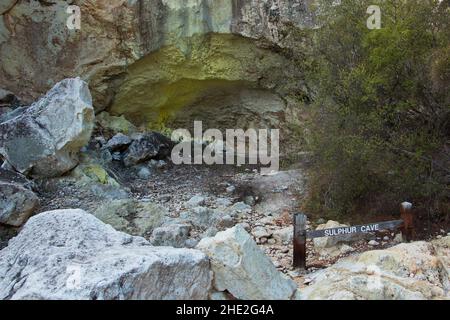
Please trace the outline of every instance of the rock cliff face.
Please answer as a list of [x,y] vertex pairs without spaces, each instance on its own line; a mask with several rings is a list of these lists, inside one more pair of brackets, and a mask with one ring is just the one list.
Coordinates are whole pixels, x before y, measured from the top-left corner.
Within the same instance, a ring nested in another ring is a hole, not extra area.
[[[292,47],[299,28],[313,25],[312,10],[313,1],[303,0],[124,0],[28,1],[6,1],[0,8],[0,88],[8,89],[28,103],[37,98],[57,82],[67,77],[80,76],[89,83],[96,111],[112,107],[112,113],[128,115],[136,120],[155,122],[176,118],[177,111],[184,108],[191,111],[193,104],[204,110],[228,108],[233,112],[243,106],[244,113],[251,114],[260,103],[254,96],[260,96],[271,105],[269,119],[287,105],[280,99],[279,94],[293,91],[280,80],[289,78],[293,80],[302,78],[292,67],[282,71],[281,67],[295,64],[287,49]],[[66,12],[69,4],[79,6],[81,10],[81,30],[69,30],[66,23],[71,14]],[[257,112],[267,113],[267,106],[263,105]],[[297,90],[302,82],[295,81]]]

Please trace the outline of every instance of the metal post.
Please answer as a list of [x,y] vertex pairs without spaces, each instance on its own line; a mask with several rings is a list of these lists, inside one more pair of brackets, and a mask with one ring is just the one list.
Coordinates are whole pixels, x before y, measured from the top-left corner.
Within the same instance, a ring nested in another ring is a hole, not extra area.
[[293,268],[299,268],[305,270],[306,268],[306,223],[307,219],[306,215],[297,212],[294,216],[294,220],[293,222],[294,226],[293,249]]
[[412,204],[408,202],[403,202],[400,207],[400,212],[403,223],[402,232],[405,237],[406,241],[410,241],[414,239],[415,235],[414,226],[414,217],[412,209]]

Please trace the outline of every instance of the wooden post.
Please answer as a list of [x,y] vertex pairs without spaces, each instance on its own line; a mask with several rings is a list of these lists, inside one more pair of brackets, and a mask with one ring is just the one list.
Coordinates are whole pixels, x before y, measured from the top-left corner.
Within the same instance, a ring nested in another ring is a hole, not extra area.
[[414,218],[412,208],[412,204],[408,202],[403,202],[400,207],[400,212],[403,223],[402,231],[404,238],[405,236],[406,241],[410,241],[414,239],[415,235],[414,226]]
[[306,271],[306,223],[307,219],[306,215],[297,212],[294,216],[294,227],[293,250],[293,267],[302,269]]

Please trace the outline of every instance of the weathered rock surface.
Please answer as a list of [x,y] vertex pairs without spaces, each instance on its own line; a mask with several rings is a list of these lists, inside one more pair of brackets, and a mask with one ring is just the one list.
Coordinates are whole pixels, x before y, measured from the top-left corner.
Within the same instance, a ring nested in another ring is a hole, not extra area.
[[[18,100],[16,96],[11,92],[0,88],[0,108],[13,106],[13,105],[18,103]],[[3,113],[5,112],[0,112],[0,116]],[[2,110],[0,110],[0,111],[4,111]]]
[[401,244],[388,249],[369,251],[358,256],[345,259],[329,268],[319,271],[311,276],[312,281],[309,286],[300,292],[300,299],[388,299],[396,300],[419,299],[435,299],[450,298],[449,292],[450,286],[449,266],[450,246],[450,236],[431,242],[418,242]]
[[3,14],[12,8],[18,0],[3,0],[1,4],[0,2],[0,14]]
[[103,203],[93,214],[103,222],[110,225],[116,229],[136,236],[142,236],[152,234],[153,229],[160,227],[162,225],[164,218],[168,214],[165,209],[158,205],[151,202],[142,202],[132,199],[124,199],[120,200],[113,200]]
[[250,186],[253,191],[253,195],[258,197],[258,202],[255,208],[256,212],[263,215],[277,217],[283,214],[285,209],[292,207],[296,200],[293,196],[293,194],[303,194],[305,187],[305,173],[301,170],[290,170],[286,171],[281,171],[273,175],[259,176],[252,180]]
[[28,218],[32,215],[39,205],[39,200],[34,192],[20,185],[13,183],[9,183],[0,181],[0,223],[11,226],[18,227],[25,223]]
[[125,166],[132,166],[142,162],[144,162],[153,158],[165,158],[169,156],[173,146],[173,142],[168,138],[161,134],[156,132],[147,132],[137,136],[133,141],[129,147],[123,159]]
[[180,218],[185,221],[199,228],[206,229],[217,224],[220,218],[224,212],[213,209],[206,207],[199,206],[180,213]]
[[186,247],[186,240],[188,240],[191,227],[189,224],[169,224],[154,229],[151,236],[150,241],[152,245],[159,246],[171,246],[177,248],[181,248]]
[[278,229],[273,232],[273,238],[278,242],[276,243],[287,245],[292,243],[293,239],[293,226],[289,226],[282,229]]
[[252,230],[252,234],[258,239],[259,238],[268,238],[272,235],[266,228],[261,226],[257,226]]
[[168,45],[138,61],[129,68],[129,72],[117,92],[116,97],[109,111],[114,114],[124,114],[135,123],[149,123],[157,125],[161,123],[170,128],[185,128],[192,129],[193,119],[202,120],[204,127],[223,129],[237,127],[247,129],[249,122],[256,126],[275,126],[281,123],[280,115],[287,108],[285,101],[273,90],[287,91],[295,85],[299,86],[300,82],[294,80],[293,70],[280,67],[291,63],[286,57],[269,49],[259,48],[252,40],[229,34],[211,34],[206,37],[202,35],[193,36],[189,41]]
[[131,138],[121,133],[119,133],[115,135],[106,143],[105,148],[106,148],[112,152],[120,151],[125,151],[132,142]]
[[12,101],[7,99],[6,107],[2,107],[1,102],[0,103],[1,111],[2,109],[0,116],[0,123],[2,123],[8,121],[17,117],[18,116],[22,115],[23,113],[26,109],[26,107],[11,108],[9,104],[9,101]]
[[0,223],[3,224],[14,227],[19,227],[24,224],[29,217],[35,212],[39,205],[39,200],[37,196],[33,191],[34,184],[22,175],[16,172],[3,169],[0,168]]
[[117,133],[122,133],[126,135],[134,133],[137,131],[137,128],[131,123],[123,116],[112,116],[107,112],[102,112],[96,116],[96,123],[105,133],[113,135]]
[[227,291],[235,297],[239,299],[269,300],[276,299],[291,299],[296,289],[296,284],[291,280],[286,278],[280,273],[276,269],[268,257],[261,251],[248,233],[239,225],[225,231],[219,233],[213,238],[204,238],[196,247],[208,255],[211,261],[211,266],[214,273],[214,287],[219,291]]
[[232,206],[227,208],[223,208],[215,209],[209,207],[201,206],[194,207],[180,213],[180,216],[179,220],[184,222],[189,223],[198,228],[205,230],[209,228],[217,228],[221,230],[231,227],[236,224],[236,222],[239,218],[241,216],[251,211],[251,208],[243,203],[237,203]]
[[188,208],[192,208],[204,205],[206,198],[200,195],[196,195],[194,196],[186,202],[185,206]]
[[35,188],[35,184],[30,180],[28,179],[23,175],[17,172],[0,168],[0,182],[4,182],[17,184],[31,190]]
[[74,299],[78,300],[89,299],[207,299],[211,280],[208,258],[198,250],[151,247],[146,240],[116,231],[110,226],[104,224],[93,216],[81,210],[60,210],[42,213],[30,219],[18,236],[10,241],[8,247],[0,251],[0,299]]
[[78,162],[78,155],[80,148],[87,144],[90,138],[94,123],[94,113],[90,94],[87,84],[78,78],[63,80],[52,88],[45,96],[14,118],[0,124],[0,154],[18,171],[34,177],[49,177],[58,176],[68,171],[76,166]]

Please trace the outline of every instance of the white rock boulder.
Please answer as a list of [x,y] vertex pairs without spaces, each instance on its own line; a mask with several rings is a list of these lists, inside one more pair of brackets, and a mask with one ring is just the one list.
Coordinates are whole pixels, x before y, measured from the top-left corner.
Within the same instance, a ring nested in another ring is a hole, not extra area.
[[197,248],[207,254],[211,261],[211,266],[214,273],[214,286],[217,291],[227,291],[235,297],[239,299],[268,300],[282,299],[283,300],[291,299],[297,288],[296,284],[291,280],[284,277],[275,267],[269,258],[262,252],[249,234],[244,230],[242,226],[238,225],[225,231],[217,233],[215,237],[202,239]]
[[401,244],[388,249],[369,251],[357,256],[345,259],[331,267],[317,272],[309,276],[312,280],[308,287],[300,291],[300,299],[353,300],[412,300],[435,299],[449,299],[450,281],[449,276],[450,236],[436,241],[430,242],[418,242]]
[[8,246],[0,252],[0,299],[149,299],[207,299],[211,280],[209,262],[206,256],[198,250],[178,249],[163,247],[152,247],[145,239],[128,235],[117,231],[86,212],[78,209],[45,212],[31,218],[17,237],[11,239]]
[[16,171],[36,177],[48,177],[59,176],[73,168],[78,164],[78,154],[80,149],[88,143],[94,126],[94,111],[92,105],[92,99],[87,84],[78,78],[64,80],[56,84],[45,96],[16,116],[0,124],[0,153]]

